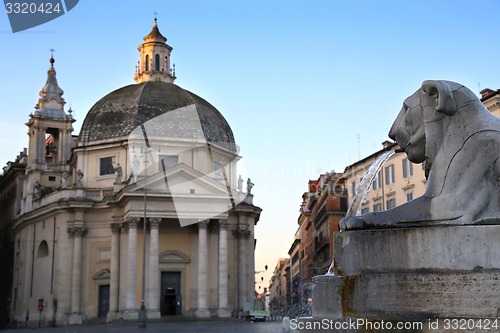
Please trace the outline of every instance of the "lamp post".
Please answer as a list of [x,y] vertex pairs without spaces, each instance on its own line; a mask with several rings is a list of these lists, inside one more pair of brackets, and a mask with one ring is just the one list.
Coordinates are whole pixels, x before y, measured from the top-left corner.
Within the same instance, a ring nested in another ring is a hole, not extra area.
[[[141,304],[138,319],[138,328],[147,328],[146,320],[145,299],[145,283],[146,261],[146,232],[147,210],[147,172],[148,160],[149,146],[144,153],[143,151],[143,159],[145,175],[144,194],[144,199],[143,232],[143,248],[142,283],[142,287]],[[133,164],[137,166],[138,162],[134,161]]]
[[[258,310],[258,304],[257,306],[258,301],[258,297],[257,297],[259,293],[258,294],[257,290],[254,290],[254,310]],[[265,270],[261,271],[255,271],[255,273],[256,275],[261,273],[265,273],[268,269],[268,265],[265,265]],[[255,282],[256,285],[264,282],[264,278],[265,277],[261,276],[261,280],[260,282],[256,281]],[[259,284],[258,288],[260,293],[261,286]]]

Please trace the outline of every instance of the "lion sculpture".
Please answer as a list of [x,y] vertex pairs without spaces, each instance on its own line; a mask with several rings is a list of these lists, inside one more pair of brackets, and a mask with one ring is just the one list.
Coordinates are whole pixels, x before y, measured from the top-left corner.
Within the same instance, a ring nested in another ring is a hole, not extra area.
[[368,213],[361,216],[345,216],[340,225],[342,230],[375,228],[422,226],[453,224],[457,225],[478,224],[500,224],[500,119],[489,112],[471,90],[460,84],[448,81],[424,81],[421,87],[404,101],[403,106],[389,132],[389,137],[397,142],[400,147],[399,151],[405,152],[409,160],[415,163],[425,163],[426,189],[423,196],[386,211]]

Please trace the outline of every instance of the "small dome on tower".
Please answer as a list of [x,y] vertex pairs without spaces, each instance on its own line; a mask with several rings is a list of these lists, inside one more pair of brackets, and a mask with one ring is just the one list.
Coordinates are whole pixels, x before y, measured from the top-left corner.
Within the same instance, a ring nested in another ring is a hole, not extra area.
[[55,61],[52,55],[49,61],[50,65],[49,69],[47,73],[47,79],[46,83],[39,93],[40,97],[37,106],[41,115],[45,117],[56,118],[65,118],[66,116],[64,109],[65,102],[62,96],[64,92],[59,86],[57,81],[55,69],[53,65]]
[[173,83],[176,79],[175,74],[175,65],[173,69],[170,67],[171,62],[170,55],[172,48],[166,42],[167,38],[162,35],[159,30],[157,24],[157,19],[155,18],[154,26],[149,34],[144,37],[144,43],[138,46],[140,54],[139,62],[136,68],[134,80],[138,83],[153,81],[160,81],[169,83]]
[[165,43],[167,40],[167,38],[162,35],[159,30],[157,24],[157,19],[155,18],[154,24],[152,29],[151,32],[147,35],[143,37],[143,39],[146,43],[149,42],[156,42]]

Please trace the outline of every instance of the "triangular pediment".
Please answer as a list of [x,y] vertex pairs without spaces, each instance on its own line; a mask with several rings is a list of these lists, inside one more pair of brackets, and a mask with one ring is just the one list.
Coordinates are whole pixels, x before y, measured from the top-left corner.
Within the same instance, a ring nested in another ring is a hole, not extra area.
[[148,195],[160,194],[187,195],[218,196],[228,196],[228,191],[225,180],[215,179],[209,175],[204,174],[183,163],[180,163],[175,166],[166,170],[165,173],[161,172],[156,173],[147,177],[141,176],[134,182],[123,189],[123,193],[144,193],[144,189],[147,188]]
[[101,270],[93,276],[93,279],[96,280],[103,280],[110,279],[110,270],[108,269],[103,269]]
[[142,200],[146,189],[147,199],[153,202],[163,202],[163,206],[155,208],[160,215],[177,218],[181,226],[185,226],[212,218],[222,218],[241,201],[242,193],[228,189],[224,179],[220,180],[213,175],[204,174],[184,164],[181,163],[165,171],[146,177],[138,177],[137,182],[122,189],[122,195],[133,202],[130,210],[133,215],[139,215],[143,208]]

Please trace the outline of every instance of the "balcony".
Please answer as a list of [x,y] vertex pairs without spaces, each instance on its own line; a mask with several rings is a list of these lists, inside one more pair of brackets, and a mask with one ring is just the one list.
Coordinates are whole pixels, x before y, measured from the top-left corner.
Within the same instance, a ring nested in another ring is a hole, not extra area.
[[324,237],[319,240],[314,242],[314,253],[320,252],[325,246],[329,246],[329,242],[328,238]]
[[113,196],[114,192],[114,188],[87,188],[83,189],[69,188],[64,189],[60,189],[45,195],[38,199],[33,200],[32,196],[28,196],[21,201],[21,210],[18,215],[20,215],[45,206],[58,202],[68,201],[72,199],[94,201],[102,201],[104,198]]
[[315,227],[319,226],[323,221],[327,215],[327,211],[326,206],[325,204],[318,212],[316,215],[316,217],[314,219],[314,223]]

